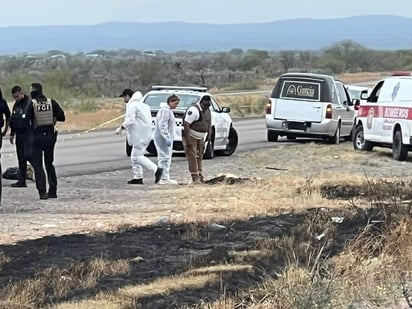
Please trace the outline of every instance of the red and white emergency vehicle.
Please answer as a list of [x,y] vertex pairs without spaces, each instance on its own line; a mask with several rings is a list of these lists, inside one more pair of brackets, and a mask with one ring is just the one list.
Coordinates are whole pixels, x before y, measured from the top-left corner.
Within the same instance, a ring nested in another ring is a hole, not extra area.
[[366,91],[361,92],[361,99],[365,100],[359,107],[353,138],[353,145],[355,150],[370,151],[376,146],[387,147],[392,148],[392,154],[394,159],[401,161],[407,160],[408,152],[411,148],[412,144],[412,76],[393,76],[380,81],[375,86],[368,96]]

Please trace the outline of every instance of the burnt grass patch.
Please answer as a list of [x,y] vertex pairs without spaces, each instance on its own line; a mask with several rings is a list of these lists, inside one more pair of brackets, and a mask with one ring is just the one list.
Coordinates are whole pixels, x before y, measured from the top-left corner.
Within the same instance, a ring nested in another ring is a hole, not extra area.
[[382,179],[378,181],[367,181],[363,184],[359,185],[343,184],[325,184],[319,187],[319,191],[321,196],[328,199],[338,199],[347,200],[360,198],[368,200],[383,201],[392,200],[407,201],[412,200],[412,181],[392,180],[388,180]]
[[[6,304],[10,299],[10,289],[28,280],[32,282],[42,280],[44,287],[38,288],[35,297],[25,302],[26,306],[37,308],[69,301],[78,301],[91,298],[100,292],[114,293],[120,288],[131,285],[139,285],[153,283],[158,279],[181,275],[188,271],[201,267],[209,267],[219,265],[251,265],[250,270],[238,270],[220,272],[220,282],[208,284],[201,288],[188,288],[174,292],[142,296],[132,300],[130,306],[137,306],[143,308],[180,308],[218,299],[223,295],[236,299],[240,291],[257,287],[265,277],[270,276],[274,278],[285,269],[292,256],[295,262],[306,266],[311,263],[308,252],[321,251],[320,259],[326,259],[338,254],[342,251],[346,243],[365,231],[364,227],[368,225],[368,234],[382,234],[394,215],[405,213],[401,206],[388,213],[383,208],[372,207],[366,210],[314,208],[276,216],[256,217],[243,221],[233,221],[196,224],[166,224],[135,228],[131,227],[124,227],[114,232],[90,234],[76,234],[58,237],[50,236],[39,239],[23,241],[13,245],[1,245],[0,251],[5,258],[0,270],[0,301]],[[96,278],[95,285],[83,285],[81,279],[94,270],[87,268],[91,261],[97,259],[112,261],[126,260],[129,264],[128,271],[118,273],[104,270]],[[44,280],[44,276],[50,275],[53,269],[71,280],[79,280],[68,288],[57,291],[52,280]],[[70,269],[79,264],[85,265],[84,269],[76,269],[77,274],[70,273]],[[337,217],[343,219],[338,223],[332,219]],[[21,291],[21,295],[30,294],[26,291]],[[262,254],[247,254],[252,252],[262,252]],[[301,243],[308,244],[302,250]]]

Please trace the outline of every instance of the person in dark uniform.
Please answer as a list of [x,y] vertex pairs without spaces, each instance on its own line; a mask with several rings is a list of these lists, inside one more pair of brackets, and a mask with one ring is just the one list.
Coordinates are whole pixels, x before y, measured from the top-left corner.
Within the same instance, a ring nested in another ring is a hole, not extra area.
[[[57,132],[55,128],[56,121],[65,122],[65,115],[63,110],[55,100],[47,98],[43,93],[43,89],[41,83],[32,83],[31,88],[31,100],[27,107],[27,116],[31,123],[31,128],[33,136],[31,162],[35,172],[36,187],[39,193],[40,199],[57,198],[57,178],[54,165],[53,166],[55,145],[57,138]],[[46,179],[43,167],[43,156],[48,179],[49,189],[46,193]]]
[[[1,131],[0,146],[0,151],[2,147],[2,142],[3,138],[7,133],[9,125],[10,115],[11,115],[10,110],[6,101],[3,97],[1,89],[0,90],[0,127]],[[1,173],[2,175],[1,166],[1,160],[0,163],[0,204],[1,206],[2,188],[2,180]]]
[[13,187],[26,187],[27,167],[27,163],[29,159],[31,151],[30,149],[31,139],[30,141],[29,122],[26,113],[27,106],[29,102],[29,98],[23,91],[21,87],[16,85],[11,89],[12,96],[15,101],[12,110],[12,114],[10,120],[10,143],[13,144],[15,143],[19,170],[19,180],[11,185]]

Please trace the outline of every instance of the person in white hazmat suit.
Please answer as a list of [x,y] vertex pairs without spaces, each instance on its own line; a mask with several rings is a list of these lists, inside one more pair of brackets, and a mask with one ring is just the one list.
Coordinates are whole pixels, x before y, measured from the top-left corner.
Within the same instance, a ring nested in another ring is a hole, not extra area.
[[[122,97],[125,104],[125,111],[127,112],[128,103],[132,96],[134,92],[134,91],[129,88],[125,88],[122,93],[119,97]],[[127,156],[131,157],[131,151],[132,147],[131,146],[128,142],[126,136],[126,152]],[[118,128],[119,132],[123,131],[122,130],[122,128],[120,127]],[[121,134],[121,133],[119,133],[117,134]],[[117,131],[115,132],[117,133]]]
[[156,148],[158,156],[158,166],[163,169],[163,173],[159,184],[177,184],[177,181],[170,179],[170,169],[172,157],[174,135],[176,123],[173,111],[177,106],[181,100],[177,96],[173,94],[167,98],[167,103],[161,103],[161,108],[158,112],[156,118],[156,123],[154,137],[154,141]]
[[159,167],[144,155],[152,137],[152,121],[150,107],[146,104],[142,102],[142,92],[136,91],[132,96],[128,103],[126,111],[125,119],[121,127],[120,127],[115,131],[119,135],[124,128],[127,133],[127,141],[132,145],[131,160],[133,175],[133,179],[128,181],[129,184],[143,184],[143,168],[152,171],[155,175],[155,183],[159,182],[162,175],[163,169]]

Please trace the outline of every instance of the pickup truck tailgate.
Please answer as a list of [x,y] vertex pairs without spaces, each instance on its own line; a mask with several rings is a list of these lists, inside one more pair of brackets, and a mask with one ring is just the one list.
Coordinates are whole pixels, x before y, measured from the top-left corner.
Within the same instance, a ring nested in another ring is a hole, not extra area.
[[289,100],[281,99],[271,99],[275,102],[274,111],[274,118],[278,119],[282,119],[294,121],[300,121],[321,122],[324,114],[323,107],[324,104],[320,102],[302,101]]

